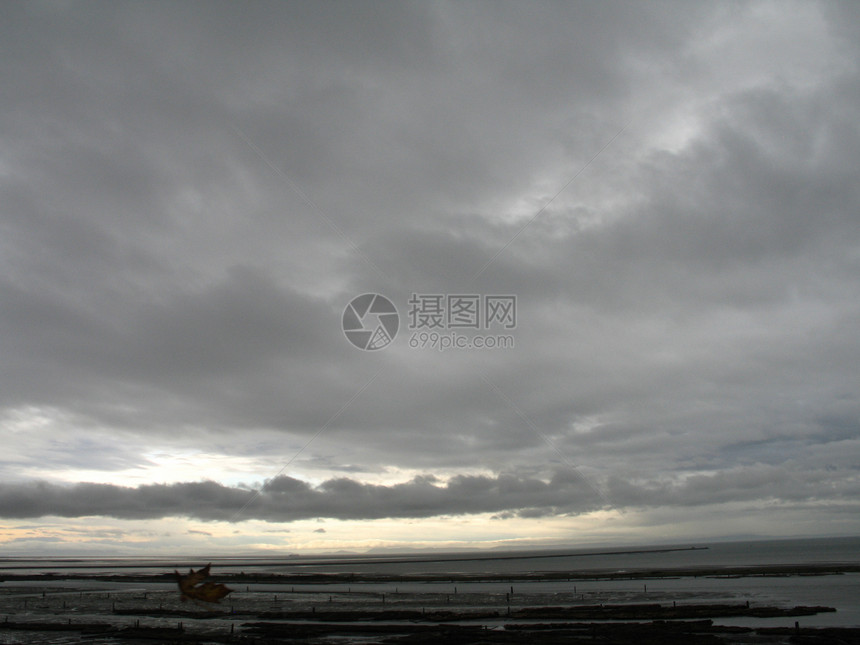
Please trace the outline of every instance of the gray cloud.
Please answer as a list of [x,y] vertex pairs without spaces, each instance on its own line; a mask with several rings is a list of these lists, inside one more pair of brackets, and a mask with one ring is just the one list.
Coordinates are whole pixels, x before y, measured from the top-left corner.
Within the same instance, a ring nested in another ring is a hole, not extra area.
[[[676,2],[522,6],[516,3],[379,3],[347,5],[254,2],[166,5],[89,2],[3,6],[0,180],[0,429],[10,448],[3,461],[8,511],[36,518],[50,502],[70,518],[86,514],[84,490],[98,496],[106,515],[229,517],[246,493],[223,482],[81,487],[25,484],[35,469],[119,472],[153,466],[139,446],[167,454],[180,447],[254,460],[275,472],[308,444],[292,469],[295,501],[267,493],[258,512],[263,519],[349,515],[337,500],[352,500],[362,517],[426,517],[449,513],[552,514],[593,508],[575,495],[568,504],[540,485],[569,463],[610,492],[612,506],[716,504],[725,501],[843,499],[854,478],[850,458],[860,431],[857,393],[860,211],[857,12],[847,4],[805,3],[785,12],[754,2],[728,15],[722,8]],[[517,293],[519,322],[512,351],[438,352],[409,349],[405,313],[410,293]],[[339,316],[352,296],[373,290],[389,294],[403,315],[400,337],[382,352],[362,353],[344,341]],[[390,470],[460,474],[443,487],[424,480],[384,487],[361,482],[361,475]],[[501,494],[504,472],[532,490]],[[312,470],[320,486],[303,485],[303,469]],[[589,165],[591,158],[625,125],[625,130]],[[556,194],[551,206],[522,228]]]
[[[0,486],[0,516],[9,518],[106,516],[121,519],[156,519],[166,517],[186,517],[204,521],[243,521],[251,518],[280,523],[317,518],[347,519],[420,518],[496,512],[499,517],[533,518],[561,514],[577,515],[605,506],[607,501],[622,508],[695,507],[737,502],[809,502],[825,499],[849,503],[860,491],[856,482],[846,479],[834,483],[834,469],[798,471],[792,462],[776,467],[759,463],[716,472],[695,474],[678,481],[638,480],[613,477],[608,483],[608,500],[603,500],[579,474],[558,470],[550,480],[507,474],[495,476],[456,476],[445,483],[432,476],[422,476],[394,485],[369,484],[343,477],[327,480],[315,486],[285,475],[272,479],[256,494],[243,487],[228,487],[213,481],[142,485],[135,488],[104,484],[63,485],[39,482]],[[832,482],[824,497],[820,489],[825,482]],[[209,534],[198,529],[189,529],[187,533]]]
[[577,476],[558,475],[549,481],[505,475],[495,476],[458,476],[444,484],[431,476],[418,477],[408,482],[389,486],[369,484],[347,478],[330,479],[316,486],[291,477],[281,476],[269,481],[259,495],[240,487],[228,487],[213,481],[143,485],[135,488],[104,484],[62,485],[40,482],[5,485],[0,490],[0,516],[15,518],[48,516],[77,517],[100,515],[123,519],[151,519],[174,516],[189,517],[206,521],[260,519],[275,522],[284,522],[325,517],[343,519],[415,518],[490,512],[506,509],[540,509],[542,515],[556,511],[581,512],[600,502],[593,490]]

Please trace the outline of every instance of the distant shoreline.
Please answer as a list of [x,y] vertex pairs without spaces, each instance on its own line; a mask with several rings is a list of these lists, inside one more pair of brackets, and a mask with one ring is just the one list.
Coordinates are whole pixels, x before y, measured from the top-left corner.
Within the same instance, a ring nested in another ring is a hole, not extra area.
[[[378,572],[286,573],[253,572],[247,573],[220,573],[218,578],[227,583],[303,584],[438,582],[477,582],[525,581],[540,582],[563,580],[575,581],[676,579],[681,578],[723,578],[811,576],[837,575],[860,572],[860,564],[835,564],[782,565],[673,567],[651,567],[620,569],[536,571],[514,572],[463,572],[383,573]],[[172,569],[161,573],[143,574],[127,573],[97,574],[68,572],[58,573],[0,573],[0,582],[38,581],[46,583],[72,580],[111,582],[174,582]],[[400,564],[413,561],[396,561]]]
[[[606,551],[537,553],[510,555],[484,555],[476,556],[452,554],[446,557],[400,556],[394,555],[341,558],[334,556],[327,559],[319,559],[307,560],[289,557],[282,559],[265,559],[257,560],[250,558],[240,561],[218,561],[218,568],[233,568],[257,566],[290,566],[294,567],[323,566],[345,566],[390,564],[409,564],[455,562],[498,561],[582,557],[647,554],[687,551],[709,550],[708,546],[686,546],[684,547],[647,548]],[[77,559],[59,558],[46,560],[65,564],[51,564],[51,569],[105,569],[108,562],[111,569],[129,569],[152,568],[156,566],[179,568],[199,565],[197,561],[172,561],[153,558],[146,562],[137,562],[122,564],[123,560],[110,558],[98,559],[99,564],[87,564],[88,559]],[[20,562],[21,558],[11,559],[0,558],[0,571],[9,570],[34,569],[33,564],[15,564],[6,566],[5,562]],[[36,562],[39,558],[34,558],[31,562]]]

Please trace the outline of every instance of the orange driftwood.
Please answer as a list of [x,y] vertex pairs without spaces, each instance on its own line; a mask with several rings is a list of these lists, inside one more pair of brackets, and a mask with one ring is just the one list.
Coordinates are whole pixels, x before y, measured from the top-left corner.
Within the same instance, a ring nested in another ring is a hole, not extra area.
[[189,569],[189,573],[185,576],[181,575],[178,571],[174,571],[181,595],[181,601],[188,599],[213,603],[217,603],[224,597],[233,591],[222,584],[205,581],[209,578],[211,563],[195,572],[193,569]]

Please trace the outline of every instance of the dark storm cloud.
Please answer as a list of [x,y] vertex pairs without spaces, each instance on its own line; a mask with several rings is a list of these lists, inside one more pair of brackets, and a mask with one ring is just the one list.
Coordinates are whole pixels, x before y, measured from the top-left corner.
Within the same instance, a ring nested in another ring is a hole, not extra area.
[[509,509],[540,509],[541,515],[559,511],[579,512],[593,508],[598,501],[592,491],[577,477],[559,476],[549,482],[503,475],[494,478],[483,476],[459,476],[444,484],[433,477],[418,477],[408,482],[390,486],[366,484],[346,478],[331,479],[317,486],[286,476],[275,478],[256,496],[246,488],[230,488],[212,481],[206,482],[148,485],[133,488],[104,484],[80,484],[65,486],[41,482],[3,486],[0,490],[0,516],[11,518],[37,517],[49,515],[68,517],[100,515],[124,519],[152,519],[171,516],[191,517],[202,520],[239,521],[250,519],[273,521],[290,521],[315,518],[374,519],[393,517],[426,517],[491,512]]
[[[578,515],[605,506],[597,493],[577,474],[559,470],[550,481],[513,475],[485,476],[456,476],[445,483],[432,476],[422,476],[396,485],[373,485],[347,478],[330,479],[316,486],[284,475],[271,480],[258,495],[245,488],[229,487],[211,481],[203,482],[145,485],[134,488],[103,484],[60,485],[41,482],[0,486],[0,516],[9,518],[106,516],[121,519],[154,519],[166,517],[187,517],[204,521],[241,521],[253,518],[277,523],[317,518],[347,519],[420,518],[495,512],[500,517],[539,517],[562,514]],[[632,509],[662,507],[708,506],[732,502],[806,502],[824,499],[820,491],[822,484],[833,479],[832,470],[800,472],[791,468],[758,464],[722,472],[694,475],[681,482],[639,481],[612,478],[608,494],[616,506]],[[849,502],[860,492],[857,484],[842,480],[829,488],[826,500]],[[206,534],[198,529],[187,532]]]
[[[384,472],[387,466],[446,473],[468,470],[519,473],[537,492],[475,491],[475,504],[456,498],[468,481],[372,486],[348,479],[298,489],[298,502],[261,500],[261,516],[286,518],[350,513],[335,500],[366,501],[355,517],[424,516],[446,513],[576,511],[536,484],[567,461],[615,493],[612,504],[677,504],[775,497],[797,501],[850,484],[850,457],[857,450],[860,403],[857,398],[860,207],[856,14],[848,4],[797,4],[793,13],[762,2],[727,8],[685,3],[197,3],[35,3],[3,5],[0,188],[0,410],[8,420],[37,409],[62,421],[15,438],[13,469],[37,462],[59,426],[67,436],[46,455],[55,467],[117,469],[134,461],[109,438],[115,430],[168,449],[189,437],[247,457],[256,430],[284,431],[280,465],[315,436],[300,465],[350,473]],[[504,352],[409,351],[405,312],[412,293],[517,293],[516,349]],[[351,296],[370,291],[386,292],[404,314],[397,344],[373,355],[353,349],[340,334],[340,315]],[[241,491],[214,484],[175,484],[178,515],[199,495],[210,520],[241,504]],[[155,488],[97,488],[106,514],[121,513],[123,496],[142,518],[173,512]],[[764,463],[762,482],[732,488],[720,475]],[[72,489],[45,487],[71,515],[79,514]],[[24,487],[14,512],[42,514]],[[827,467],[838,480],[831,488],[819,475]]]

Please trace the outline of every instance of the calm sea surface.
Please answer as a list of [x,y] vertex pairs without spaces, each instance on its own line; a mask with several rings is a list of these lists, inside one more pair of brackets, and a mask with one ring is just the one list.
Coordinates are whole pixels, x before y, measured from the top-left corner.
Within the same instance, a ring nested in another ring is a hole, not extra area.
[[[0,558],[0,576],[5,573],[86,573],[90,574],[163,573],[178,568],[198,567],[211,560],[213,572],[324,573],[441,574],[511,574],[559,571],[631,571],[654,568],[665,569],[767,565],[789,565],[835,563],[860,565],[860,537],[845,538],[801,539],[735,542],[699,542],[682,546],[680,550],[654,551],[679,547],[644,546],[597,549],[573,549],[564,551],[439,553],[384,556],[226,557],[174,557],[106,559],[46,559]],[[515,581],[517,594],[582,594],[584,600],[607,602],[744,602],[788,607],[798,605],[821,605],[835,607],[837,612],[799,618],[804,626],[860,626],[860,573],[846,573],[841,575],[731,578],[689,577],[640,580]],[[446,582],[417,582],[405,584],[371,583],[353,584],[349,587],[373,593],[397,592],[403,594],[451,593],[453,585]],[[56,580],[51,587],[91,585],[115,591],[168,588],[162,583],[114,583]],[[456,582],[460,593],[506,593],[509,582]],[[336,593],[347,590],[345,584],[294,585],[296,591]],[[730,618],[724,624],[747,625],[786,624],[786,619],[758,619]],[[0,588],[35,586],[42,583],[3,582]],[[254,585],[257,591],[269,591],[268,585]],[[281,591],[282,587],[271,585],[271,591]],[[694,550],[682,547],[708,547]]]

